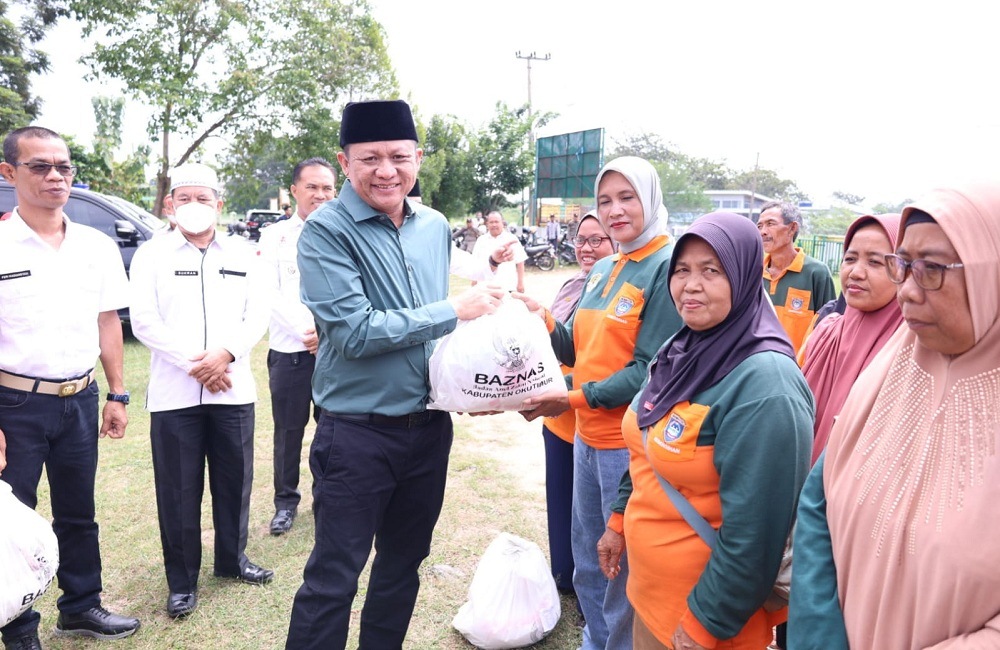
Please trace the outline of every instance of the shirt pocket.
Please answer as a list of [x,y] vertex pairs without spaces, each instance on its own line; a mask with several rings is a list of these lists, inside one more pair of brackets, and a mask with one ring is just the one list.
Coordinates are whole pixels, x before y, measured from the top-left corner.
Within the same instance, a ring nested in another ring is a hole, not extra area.
[[37,319],[44,304],[40,279],[28,269],[0,272],[0,323],[18,326],[24,326]]
[[608,304],[604,314],[606,326],[613,329],[634,330],[638,329],[640,321],[639,317],[644,305],[644,290],[625,282],[621,288]]
[[648,451],[656,462],[670,462],[689,461],[694,458],[698,440],[702,427],[710,409],[708,405],[694,404],[687,401],[678,403],[663,419],[648,428],[646,446]]

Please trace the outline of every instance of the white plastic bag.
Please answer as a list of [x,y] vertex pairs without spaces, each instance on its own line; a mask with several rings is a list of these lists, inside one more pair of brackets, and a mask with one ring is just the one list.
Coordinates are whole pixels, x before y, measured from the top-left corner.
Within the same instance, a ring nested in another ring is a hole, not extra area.
[[45,591],[54,579],[58,565],[58,545],[56,537],[48,521],[20,502],[13,494],[9,484],[0,479],[0,568],[0,626],[4,626],[29,608]]
[[551,344],[550,337],[542,320],[528,311],[523,301],[507,297],[495,312],[470,321],[460,321],[453,332],[442,339],[429,360],[431,398],[428,408],[455,412],[518,411],[526,398],[557,390],[566,393],[565,381]]
[[459,610],[452,623],[470,643],[485,650],[498,650],[524,647],[539,641],[554,628],[560,618],[560,599],[547,560],[539,547],[532,542],[507,533],[501,533],[488,547],[478,565],[469,590],[469,599]]

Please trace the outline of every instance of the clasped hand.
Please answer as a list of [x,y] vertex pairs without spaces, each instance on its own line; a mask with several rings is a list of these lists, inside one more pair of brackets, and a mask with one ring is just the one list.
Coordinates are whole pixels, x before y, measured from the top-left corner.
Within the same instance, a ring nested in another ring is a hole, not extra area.
[[187,373],[212,393],[224,392],[233,386],[228,374],[230,371],[229,364],[236,359],[231,353],[223,348],[209,349],[193,356],[190,360],[197,363]]

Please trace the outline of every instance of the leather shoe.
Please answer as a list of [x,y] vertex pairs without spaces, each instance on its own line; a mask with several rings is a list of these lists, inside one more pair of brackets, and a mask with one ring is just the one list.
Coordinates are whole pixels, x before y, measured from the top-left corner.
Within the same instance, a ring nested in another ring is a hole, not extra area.
[[167,602],[167,613],[171,618],[176,619],[185,617],[192,613],[197,607],[198,603],[197,593],[170,593]]
[[135,618],[118,615],[110,612],[103,607],[99,605],[83,612],[72,614],[60,612],[55,631],[56,636],[85,636],[106,640],[124,638],[133,634],[140,626],[140,621]]
[[43,650],[40,640],[36,633],[31,633],[4,642],[4,650]]
[[247,562],[241,569],[238,579],[242,582],[249,584],[262,585],[270,583],[275,573],[271,570],[263,568],[251,562]]
[[286,533],[292,528],[293,522],[296,516],[296,509],[278,509],[275,514],[270,523],[270,534],[276,536]]

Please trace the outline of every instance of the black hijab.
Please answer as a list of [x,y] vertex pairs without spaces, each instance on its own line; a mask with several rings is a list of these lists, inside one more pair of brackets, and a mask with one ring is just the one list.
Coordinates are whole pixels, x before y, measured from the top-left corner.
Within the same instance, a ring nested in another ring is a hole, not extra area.
[[749,356],[764,351],[777,351],[794,359],[795,355],[786,333],[779,322],[762,284],[763,254],[761,238],[753,223],[745,217],[731,213],[714,212],[699,217],[679,240],[673,250],[668,279],[673,276],[677,258],[691,238],[700,237],[716,252],[730,284],[732,304],[730,312],[722,322],[708,330],[696,332],[685,325],[661,347],[649,368],[649,380],[641,396],[638,407],[637,420],[640,427],[651,426],[663,418],[677,403],[685,401],[717,383]]

